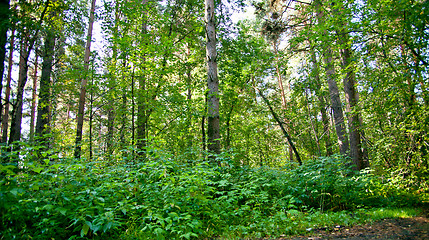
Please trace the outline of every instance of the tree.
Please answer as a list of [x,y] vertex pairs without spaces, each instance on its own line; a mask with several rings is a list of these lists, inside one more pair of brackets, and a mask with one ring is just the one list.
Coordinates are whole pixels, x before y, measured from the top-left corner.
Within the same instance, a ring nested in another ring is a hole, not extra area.
[[74,154],[75,158],[80,158],[81,154],[82,135],[83,129],[84,116],[85,102],[88,73],[90,61],[91,47],[92,36],[93,26],[95,18],[95,12],[96,0],[92,0],[91,4],[90,15],[88,26],[86,41],[85,53],[84,62],[84,74],[81,80],[81,84],[79,101],[79,105],[77,117],[77,125],[75,146],[75,150]]
[[[24,28],[22,33],[20,51],[19,74],[18,84],[17,89],[17,95],[15,104],[12,112],[10,134],[9,143],[12,143],[21,139],[21,126],[22,120],[23,102],[24,88],[26,84],[28,77],[28,62],[30,55],[31,51],[32,51],[39,33],[39,28],[36,28],[31,37],[30,34],[30,29]],[[46,13],[50,4],[50,0],[47,0],[44,5],[39,19],[37,23],[40,27],[44,19]],[[25,14],[26,9],[25,8],[23,14]]]
[[336,131],[340,150],[340,154],[347,155],[349,150],[349,144],[348,140],[346,136],[346,130],[344,122],[344,116],[342,108],[342,105],[338,88],[336,81],[336,75],[335,66],[334,66],[332,49],[325,40],[331,41],[333,40],[326,37],[329,37],[328,31],[323,27],[325,24],[325,15],[322,9],[322,5],[320,0],[316,0],[315,3],[316,11],[317,11],[316,15],[319,25],[323,28],[322,33],[325,37],[323,40],[322,44],[325,68],[329,90],[331,102],[331,107],[333,111]]
[[207,44],[206,43],[207,64],[207,76],[208,98],[208,130],[208,149],[211,154],[218,154],[221,152],[220,139],[219,106],[219,81],[217,72],[217,68],[216,31],[215,8],[214,0],[206,0],[205,3],[206,34],[206,38]]
[[[56,31],[55,27],[51,21],[47,23],[47,26],[44,39],[44,44],[42,52],[42,56],[43,60],[42,65],[42,71],[40,81],[39,101],[37,111],[36,136],[39,137],[39,141],[47,148],[49,146],[49,142],[46,134],[50,133],[50,112],[51,90],[52,85],[51,80],[53,65],[54,54],[56,38]],[[52,9],[49,15],[50,19],[56,19],[58,10]]]
[[[0,99],[2,99],[3,79],[5,65],[4,65],[6,53],[7,33],[9,29],[10,4],[10,0],[1,0],[0,3]],[[0,116],[3,111],[3,104],[4,103],[0,102]],[[1,119],[0,122],[1,124]]]
[[2,136],[1,140],[2,144],[7,142],[8,129],[9,113],[10,104],[11,82],[12,74],[13,56],[15,41],[15,29],[13,28],[11,33],[9,51],[8,68],[7,79],[5,96],[5,100],[4,113],[2,117],[1,128],[2,126]]

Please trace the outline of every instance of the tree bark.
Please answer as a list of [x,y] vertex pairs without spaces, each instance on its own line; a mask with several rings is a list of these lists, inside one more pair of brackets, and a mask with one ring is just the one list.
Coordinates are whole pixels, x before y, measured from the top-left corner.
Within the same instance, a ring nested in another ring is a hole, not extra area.
[[85,102],[86,90],[88,74],[87,74],[89,67],[91,48],[93,26],[95,15],[95,10],[96,0],[92,0],[90,13],[90,17],[88,27],[86,43],[84,62],[84,75],[81,81],[81,86],[79,102],[79,106],[77,118],[77,129],[75,145],[75,150],[74,154],[75,158],[80,158],[81,154],[82,134],[83,128],[84,114]]
[[221,151],[220,141],[219,100],[218,91],[219,93],[219,82],[217,70],[216,30],[215,13],[215,7],[214,0],[205,0],[205,10],[206,30],[207,46],[206,44],[207,64],[207,75],[208,97],[208,144],[208,150],[210,153],[211,159],[214,160],[215,158],[213,154],[219,154]]

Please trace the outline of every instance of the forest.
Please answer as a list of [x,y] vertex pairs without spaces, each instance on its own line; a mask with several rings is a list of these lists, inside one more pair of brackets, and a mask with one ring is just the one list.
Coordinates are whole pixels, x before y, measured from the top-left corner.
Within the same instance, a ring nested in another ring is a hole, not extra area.
[[337,226],[353,226],[383,219],[416,216],[429,209],[429,2],[425,0],[83,0],[0,0],[0,143],[0,239],[277,239],[288,236],[310,236],[315,229],[333,229]]

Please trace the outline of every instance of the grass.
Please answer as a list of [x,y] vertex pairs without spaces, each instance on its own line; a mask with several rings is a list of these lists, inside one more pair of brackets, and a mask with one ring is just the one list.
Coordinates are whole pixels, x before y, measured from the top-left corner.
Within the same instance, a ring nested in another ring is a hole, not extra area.
[[[294,212],[294,215],[289,214],[287,219],[285,218],[281,221],[273,221],[273,219],[267,221],[265,227],[262,232],[257,231],[247,234],[249,227],[242,226],[220,236],[216,239],[257,239],[263,237],[270,239],[271,238],[281,237],[295,235],[312,235],[313,230],[318,229],[334,230],[335,226],[349,227],[362,224],[370,223],[384,219],[395,218],[411,218],[421,214],[423,210],[416,208],[374,208],[372,209],[359,209],[354,211],[326,212],[317,211],[309,212]],[[272,232],[272,235],[263,235],[268,232]]]

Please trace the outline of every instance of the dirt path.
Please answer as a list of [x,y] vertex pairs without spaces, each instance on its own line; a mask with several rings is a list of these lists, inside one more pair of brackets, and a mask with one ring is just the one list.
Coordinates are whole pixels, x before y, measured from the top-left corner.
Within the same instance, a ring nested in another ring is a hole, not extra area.
[[340,239],[359,240],[370,239],[391,240],[395,239],[408,240],[429,240],[429,221],[428,216],[426,213],[425,216],[410,218],[386,219],[369,224],[350,227],[337,226],[333,231],[329,231],[322,229],[318,229],[313,231],[310,236],[303,236],[287,238],[282,238],[278,239],[302,240],[305,239],[309,240],[330,239]]

